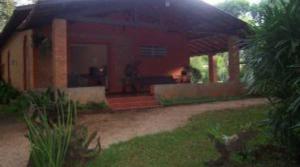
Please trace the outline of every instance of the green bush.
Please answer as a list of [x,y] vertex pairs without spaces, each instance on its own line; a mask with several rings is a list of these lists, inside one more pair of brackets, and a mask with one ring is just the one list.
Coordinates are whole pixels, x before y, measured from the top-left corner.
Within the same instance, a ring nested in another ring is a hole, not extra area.
[[[68,111],[71,106],[71,110],[75,110],[76,106],[74,102],[70,100],[68,96],[62,91],[58,89],[49,88],[45,91],[32,91],[28,92],[24,95],[25,97],[28,101],[30,108],[29,112],[31,115],[32,119],[35,119],[46,114],[46,115],[50,121],[56,122],[58,118],[56,117],[60,114],[58,112],[61,110],[65,112],[69,112]],[[67,116],[67,113],[63,113],[66,114]],[[71,103],[72,105],[69,104]]]
[[21,93],[16,89],[10,85],[4,82],[5,81],[0,81],[0,104],[9,104],[12,100],[17,98]]
[[26,96],[22,95],[19,96],[15,99],[11,101],[7,106],[6,104],[6,112],[13,113],[22,113],[28,110],[28,109],[30,105],[28,100]]
[[259,27],[254,27],[254,32],[247,42],[248,46],[248,53],[245,57],[248,69],[250,69],[248,75],[248,82],[252,92],[257,92],[268,97],[273,105],[273,107],[267,122],[269,124],[274,135],[274,139],[298,157],[300,154],[300,129],[299,131],[300,120],[300,51],[300,0],[289,0],[285,1],[277,0],[270,5],[264,7],[264,11],[262,14],[264,20]]
[[46,165],[49,167],[76,167],[74,166],[82,167],[86,165],[89,161],[99,155],[101,149],[100,140],[98,137],[96,147],[92,148],[90,147],[90,143],[97,137],[97,133],[95,132],[90,135],[89,134],[86,127],[82,125],[76,125],[77,111],[76,103],[68,99],[65,93],[59,90],[49,89],[44,92],[29,92],[25,95],[30,106],[28,114],[25,118],[29,131],[28,138],[31,144],[31,154],[29,166],[32,167],[42,167]]
[[[78,125],[73,128],[73,129],[70,143],[67,154],[67,158],[65,162],[65,167],[85,167],[89,162],[95,158],[100,154],[101,150],[100,138],[98,137],[97,139],[97,134],[98,133],[94,132],[90,135],[89,135],[87,127],[86,127],[82,125]],[[91,148],[90,149],[90,145],[95,138],[97,143],[95,147]]]
[[[56,105],[58,115],[55,123],[48,120],[50,119],[47,114],[39,115],[38,121],[30,118],[32,117],[24,116],[28,127],[29,132],[28,134],[28,138],[31,144],[30,160],[28,166],[31,167],[45,167],[43,166],[52,167],[63,167],[66,159],[67,153],[69,147],[72,134],[73,125],[73,121],[76,110],[73,110],[71,104],[70,105],[66,113],[64,108],[58,103]],[[46,110],[41,110],[40,113],[46,112]],[[67,113],[67,115],[64,114]]]

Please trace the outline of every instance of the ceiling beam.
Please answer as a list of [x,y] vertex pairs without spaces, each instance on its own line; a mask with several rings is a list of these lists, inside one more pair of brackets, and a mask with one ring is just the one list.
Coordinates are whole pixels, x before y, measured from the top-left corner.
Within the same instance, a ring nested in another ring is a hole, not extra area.
[[159,24],[154,24],[142,22],[124,21],[108,19],[104,19],[93,17],[89,17],[78,16],[74,17],[65,17],[63,18],[69,21],[81,22],[88,23],[97,23],[109,25],[116,26],[123,26],[136,27],[153,28],[160,29],[164,29],[164,27]]

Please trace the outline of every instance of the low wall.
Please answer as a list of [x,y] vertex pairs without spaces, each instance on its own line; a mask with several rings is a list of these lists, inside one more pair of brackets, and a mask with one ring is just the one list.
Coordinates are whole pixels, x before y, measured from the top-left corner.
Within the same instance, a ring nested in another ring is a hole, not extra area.
[[106,102],[105,87],[81,87],[77,88],[67,88],[62,90],[64,91],[69,95],[72,100],[80,102],[82,104],[91,103],[95,103]]
[[153,85],[153,90],[152,90],[156,98],[172,99],[177,98],[189,98],[210,97],[220,97],[233,96],[237,96],[245,94],[246,91],[244,87],[241,83],[233,82],[229,82],[227,83],[220,83],[198,84],[173,84],[157,85]]

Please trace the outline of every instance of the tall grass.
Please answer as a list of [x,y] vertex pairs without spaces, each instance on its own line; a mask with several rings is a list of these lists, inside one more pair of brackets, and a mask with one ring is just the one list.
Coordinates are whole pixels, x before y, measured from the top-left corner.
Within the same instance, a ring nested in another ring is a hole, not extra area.
[[31,148],[30,161],[28,166],[33,167],[63,167],[65,162],[66,157],[72,134],[73,122],[75,118],[76,112],[76,107],[70,106],[73,104],[70,103],[66,113],[65,108],[57,103],[56,107],[58,114],[58,118],[55,123],[50,120],[47,115],[45,110],[40,112],[46,113],[41,115],[38,120],[33,119],[27,116],[25,118],[29,131],[28,138],[31,144]]

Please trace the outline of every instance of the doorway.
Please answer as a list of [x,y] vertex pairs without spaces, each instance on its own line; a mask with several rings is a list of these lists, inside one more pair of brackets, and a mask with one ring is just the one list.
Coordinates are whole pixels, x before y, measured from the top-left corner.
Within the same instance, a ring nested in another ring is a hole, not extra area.
[[89,44],[74,44],[70,46],[70,52],[68,62],[68,87],[87,87],[100,86],[104,86],[108,89],[108,49],[107,45]]

